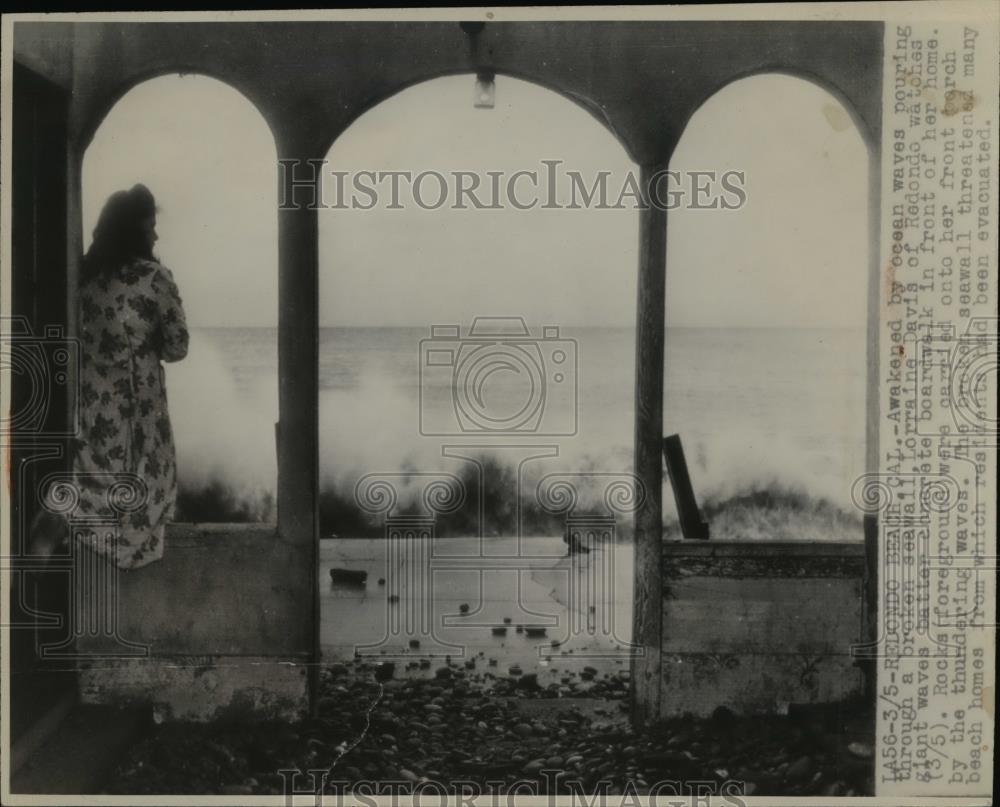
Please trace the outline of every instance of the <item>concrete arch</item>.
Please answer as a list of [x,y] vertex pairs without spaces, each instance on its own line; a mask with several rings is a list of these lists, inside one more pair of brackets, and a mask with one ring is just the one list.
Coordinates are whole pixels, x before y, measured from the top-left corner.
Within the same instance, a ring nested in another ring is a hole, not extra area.
[[[587,113],[615,139],[629,158],[634,161],[628,142],[599,103],[588,97],[574,93],[527,71],[504,68],[491,68],[497,77],[511,78],[531,84],[539,88],[553,93],[570,102]],[[466,75],[472,79],[477,73],[467,67],[459,67],[452,69],[444,69],[415,76],[372,97],[353,111],[351,116],[333,133],[320,151],[321,155],[327,155],[344,133],[366,114],[383,103],[413,88],[441,78]]]
[[758,77],[772,75],[784,76],[806,82],[829,94],[845,109],[866,146],[870,158],[878,153],[880,146],[877,127],[870,124],[848,94],[829,79],[818,74],[801,69],[793,69],[776,65],[772,67],[761,67],[731,75],[724,81],[710,88],[692,108],[680,124],[678,141],[683,135],[691,121],[705,105],[721,92],[729,87],[742,81]]
[[78,152],[82,156],[89,147],[94,137],[117,104],[130,93],[157,79],[172,76],[196,76],[209,79],[222,85],[229,91],[237,95],[254,109],[267,129],[275,155],[278,147],[275,127],[269,119],[264,107],[256,101],[250,83],[245,87],[240,86],[240,82],[232,76],[224,75],[221,71],[215,72],[200,66],[179,65],[159,67],[133,75],[121,84],[105,88],[103,94],[90,105],[90,113],[81,123],[77,144]]

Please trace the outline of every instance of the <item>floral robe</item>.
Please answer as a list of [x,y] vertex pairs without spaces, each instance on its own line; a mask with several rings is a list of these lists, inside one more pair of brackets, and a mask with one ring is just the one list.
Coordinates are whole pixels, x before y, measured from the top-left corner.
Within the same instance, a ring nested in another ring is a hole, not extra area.
[[[77,495],[75,533],[78,539],[122,568],[138,568],[162,557],[165,524],[173,516],[177,483],[175,450],[167,403],[162,361],[173,362],[186,357],[189,339],[182,303],[170,270],[153,261],[136,259],[113,272],[85,282],[80,291],[81,370],[80,375],[80,437],[72,469]],[[116,521],[115,529],[86,530],[84,522],[92,517],[99,522]]]

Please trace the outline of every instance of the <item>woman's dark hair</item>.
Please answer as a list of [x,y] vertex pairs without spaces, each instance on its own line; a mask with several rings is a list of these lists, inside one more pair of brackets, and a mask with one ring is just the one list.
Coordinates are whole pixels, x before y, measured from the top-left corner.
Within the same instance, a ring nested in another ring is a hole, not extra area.
[[154,259],[150,245],[143,232],[142,224],[156,213],[155,199],[149,189],[143,184],[137,184],[127,191],[117,191],[110,196],[104,205],[93,233],[93,241],[82,262],[83,278],[88,279],[113,271],[134,258]]

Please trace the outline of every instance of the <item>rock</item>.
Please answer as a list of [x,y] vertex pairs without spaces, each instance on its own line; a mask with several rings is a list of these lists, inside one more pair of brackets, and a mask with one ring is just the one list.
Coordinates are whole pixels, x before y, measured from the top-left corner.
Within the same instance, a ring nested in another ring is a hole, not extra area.
[[410,770],[402,767],[399,771],[399,777],[407,781],[412,782],[417,782],[419,778],[414,772]]
[[380,682],[384,682],[393,678],[395,670],[395,664],[392,662],[382,662],[376,666],[374,673],[375,679]]
[[808,756],[801,756],[785,770],[785,780],[791,783],[805,781],[812,777],[813,773],[813,760]]
[[528,724],[524,723],[520,723],[514,726],[513,731],[517,734],[523,737],[527,737],[532,735],[534,733],[532,727]]
[[421,659],[419,662],[419,668],[423,670],[430,669],[431,665],[430,659]]
[[521,676],[523,671],[519,665],[515,664],[509,667],[508,671],[511,676]]
[[510,617],[505,617],[504,616],[503,621],[505,625],[510,625],[512,621]]
[[731,726],[736,720],[736,716],[730,709],[725,706],[718,706],[713,712],[711,716],[711,721],[719,726]]
[[527,763],[522,769],[523,773],[527,775],[538,775],[545,766],[547,762],[543,759],[536,759]]
[[538,682],[537,674],[531,673],[522,676],[518,682],[518,686],[520,689],[531,690],[536,690],[540,689]]
[[412,649],[419,649],[421,642],[417,639],[414,638],[409,640],[409,647]]
[[476,665],[475,659],[469,659],[464,662],[465,669],[470,670],[474,670]]
[[439,667],[435,672],[435,677],[439,679],[451,679],[454,675],[453,671],[450,667],[444,666],[446,667]]
[[377,582],[379,586],[381,586],[385,585],[386,581],[384,577],[380,577]]
[[553,756],[545,760],[545,767],[552,769],[560,769],[564,767],[564,761],[562,757],[557,756]]
[[872,759],[874,755],[874,751],[871,744],[862,742],[853,742],[848,745],[847,749],[850,754],[861,759]]
[[541,638],[546,636],[547,630],[545,627],[529,627],[531,626],[525,628],[525,633],[528,638]]
[[461,614],[468,614],[470,609],[469,603],[462,603],[459,608]]
[[343,568],[330,568],[329,573],[332,583],[337,584],[355,586],[361,587],[365,586],[367,579],[367,571],[345,569]]
[[507,628],[503,626],[496,626],[492,628],[492,635],[497,636],[507,636]]

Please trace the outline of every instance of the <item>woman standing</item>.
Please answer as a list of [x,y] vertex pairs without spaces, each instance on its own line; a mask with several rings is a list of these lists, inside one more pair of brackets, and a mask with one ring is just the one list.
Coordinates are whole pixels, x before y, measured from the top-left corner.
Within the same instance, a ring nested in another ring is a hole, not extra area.
[[[179,361],[187,355],[189,337],[180,297],[171,272],[154,258],[153,246],[157,240],[155,199],[144,185],[135,185],[131,190],[115,192],[105,204],[93,234],[93,243],[84,258],[80,292],[80,373],[79,396],[80,430],[73,464],[74,516],[116,520],[116,530],[75,530],[78,539],[122,568],[139,568],[162,557],[165,525],[173,516],[177,483],[175,447],[167,407],[163,362]],[[124,497],[125,506],[116,506],[113,496]]]

